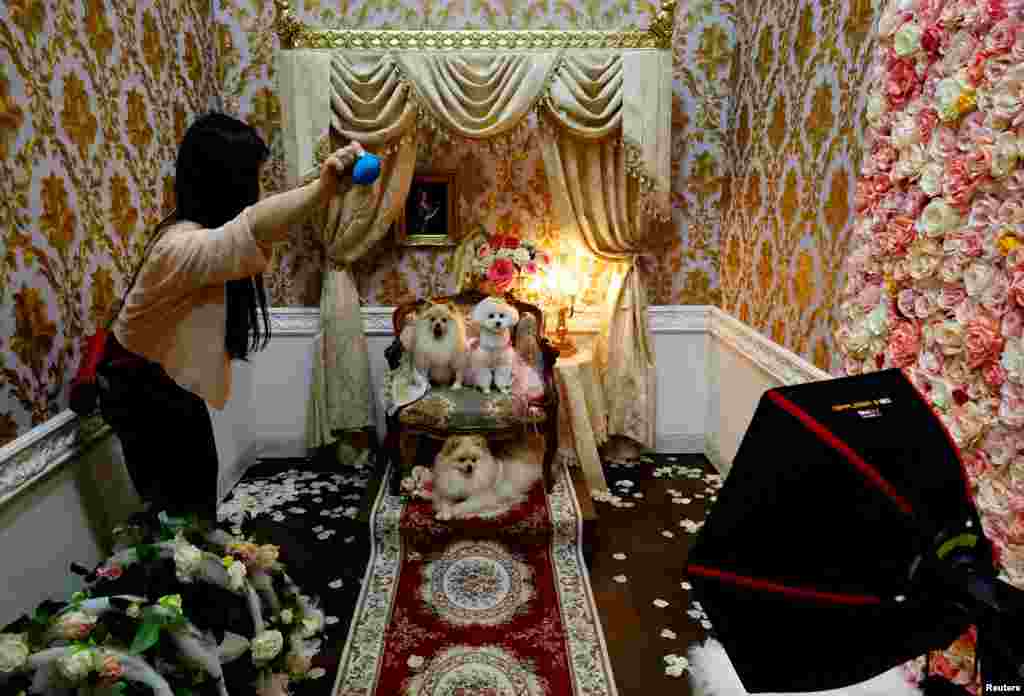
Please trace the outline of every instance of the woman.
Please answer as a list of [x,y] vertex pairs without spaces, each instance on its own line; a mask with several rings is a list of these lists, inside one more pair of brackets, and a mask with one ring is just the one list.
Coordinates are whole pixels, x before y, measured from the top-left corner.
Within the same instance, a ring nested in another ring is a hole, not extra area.
[[250,351],[262,349],[271,337],[262,274],[268,265],[274,242],[279,241],[336,193],[340,181],[363,150],[355,142],[327,157],[318,179],[307,185],[260,200],[260,169],[270,151],[252,126],[217,112],[200,118],[188,130],[178,151],[175,186],[177,209],[170,219],[158,227],[135,283],[113,325],[101,374],[100,409],[120,440],[127,469],[138,492],[154,513],[163,510],[173,516],[193,515],[207,524],[216,522],[218,459],[208,405],[222,410],[231,392],[231,359],[246,360]]

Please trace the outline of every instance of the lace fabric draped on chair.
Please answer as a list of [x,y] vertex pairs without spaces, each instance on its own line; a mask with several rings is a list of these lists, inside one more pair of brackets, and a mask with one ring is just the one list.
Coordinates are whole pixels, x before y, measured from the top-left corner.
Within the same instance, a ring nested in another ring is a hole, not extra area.
[[[295,182],[316,169],[318,144],[330,137],[359,140],[369,151],[383,157],[381,178],[371,187],[351,187],[333,202],[317,224],[329,258],[321,309],[323,330],[322,353],[345,340],[346,352],[315,360],[313,400],[317,422],[311,430],[311,446],[327,444],[337,432],[372,422],[368,357],[364,343],[348,335],[359,306],[348,267],[382,238],[400,211],[409,190],[421,130],[478,139],[499,137],[520,126],[533,110],[545,122],[544,159],[562,230],[576,237],[593,255],[622,264],[622,290],[611,299],[600,352],[608,386],[611,435],[624,435],[645,446],[653,446],[653,354],[644,315],[644,291],[632,264],[645,247],[650,228],[669,218],[671,93],[671,52],[652,49],[569,49],[506,51],[440,51],[304,50],[281,51],[277,67],[284,104],[285,149],[290,178]],[[331,274],[348,276],[344,282]]]

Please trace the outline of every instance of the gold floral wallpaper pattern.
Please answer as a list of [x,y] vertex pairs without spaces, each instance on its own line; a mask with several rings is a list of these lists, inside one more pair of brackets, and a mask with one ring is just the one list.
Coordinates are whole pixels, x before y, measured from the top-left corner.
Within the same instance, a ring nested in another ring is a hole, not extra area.
[[80,338],[103,322],[140,254],[148,231],[173,205],[172,173],[177,143],[194,116],[212,107],[216,92],[210,0],[8,0],[0,5],[0,307],[0,445],[62,411],[66,404],[66,386],[77,363]]
[[843,287],[842,269],[851,233],[851,207],[863,149],[863,113],[866,100],[866,76],[873,54],[876,9],[872,0],[822,3],[817,0],[752,0],[736,5],[737,59],[733,90],[735,96],[726,160],[733,165],[721,241],[721,308],[821,368],[838,373],[840,367],[832,336],[836,323],[836,300]]
[[[725,167],[724,157],[734,39],[731,2],[706,0],[679,4],[675,37],[675,95],[673,153],[675,234],[668,234],[642,265],[652,304],[705,304],[718,302],[718,239]],[[553,0],[483,3],[470,0],[363,1],[295,0],[291,6],[308,26],[331,28],[532,29],[554,28],[609,29],[646,27],[661,3],[654,0]],[[537,240],[554,251],[559,250],[552,219],[551,202],[533,128],[528,128],[509,143],[478,143],[460,140],[434,143],[417,167],[424,170],[457,170],[461,235],[484,227],[490,234],[515,232]],[[283,184],[280,131],[281,104],[274,89],[273,58],[277,43],[271,32],[274,10],[271,0],[247,2],[220,0],[216,10],[220,87],[226,110],[248,119],[265,133],[275,154],[265,182],[269,191]],[[411,298],[452,292],[451,249],[398,248],[390,237],[359,267],[356,280],[366,303],[391,305]],[[318,305],[321,255],[308,235],[281,246],[269,284],[276,306]],[[584,293],[584,302],[600,302],[604,288],[601,264],[595,264],[593,285]]]

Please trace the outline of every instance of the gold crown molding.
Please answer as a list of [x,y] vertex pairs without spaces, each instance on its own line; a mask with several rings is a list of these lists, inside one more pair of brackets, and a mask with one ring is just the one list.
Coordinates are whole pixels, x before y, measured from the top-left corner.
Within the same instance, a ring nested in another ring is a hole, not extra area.
[[274,26],[282,49],[411,50],[502,50],[599,49],[670,49],[677,0],[663,0],[647,31],[554,30],[319,30],[308,27],[299,20],[290,6],[290,0],[275,0],[277,14]]

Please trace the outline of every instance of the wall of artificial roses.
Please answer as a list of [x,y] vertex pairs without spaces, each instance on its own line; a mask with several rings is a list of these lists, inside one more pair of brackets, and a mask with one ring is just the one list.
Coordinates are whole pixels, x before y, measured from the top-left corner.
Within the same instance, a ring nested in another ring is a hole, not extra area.
[[[1006,579],[1024,588],[1024,176],[1024,0],[889,0],[881,16],[867,115],[867,147],[855,201],[856,221],[846,266],[847,278],[836,337],[848,375],[892,367],[902,368],[935,407],[961,449],[986,533],[994,544]],[[938,658],[938,668],[964,683],[973,659],[971,651],[959,649]]]

